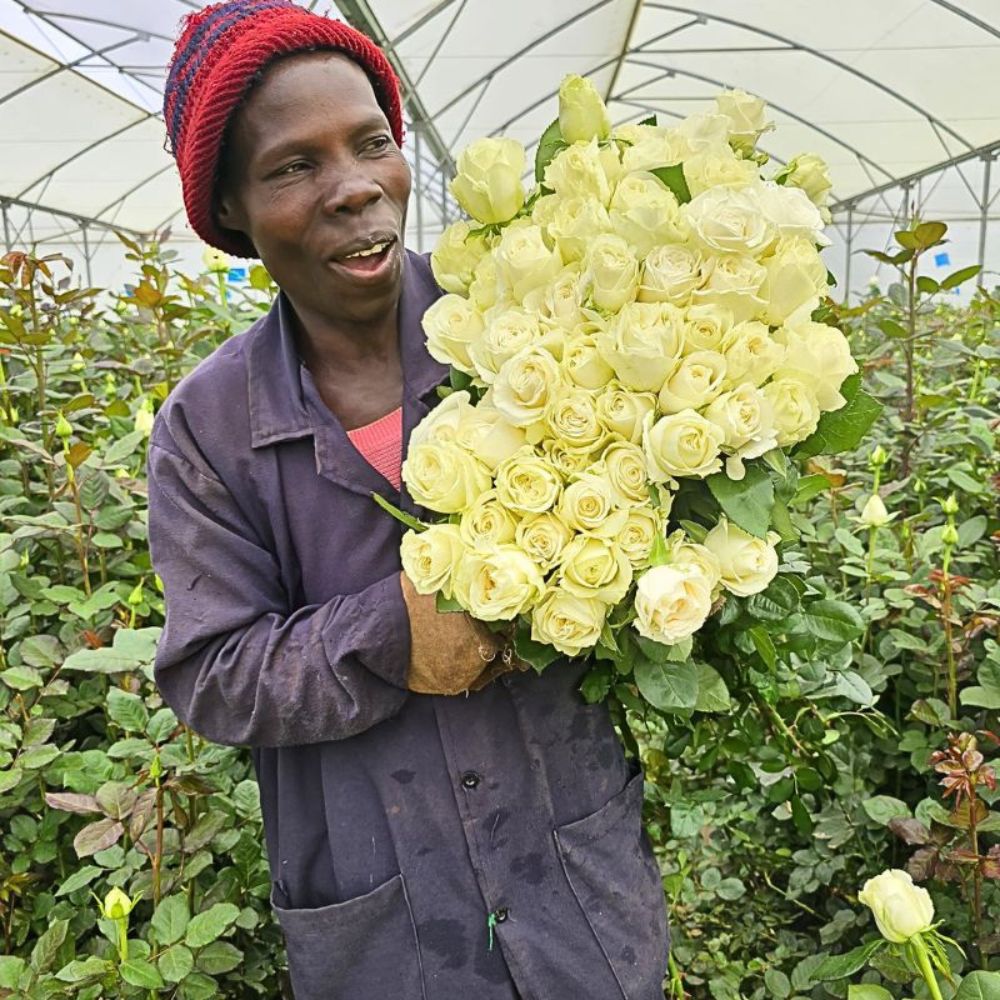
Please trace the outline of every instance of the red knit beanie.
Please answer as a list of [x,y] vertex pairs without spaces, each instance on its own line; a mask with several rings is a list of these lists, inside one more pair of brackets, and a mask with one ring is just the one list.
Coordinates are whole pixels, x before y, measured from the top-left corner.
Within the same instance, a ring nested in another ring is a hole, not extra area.
[[206,243],[239,257],[256,257],[254,247],[243,235],[219,228],[213,213],[213,196],[218,178],[221,145],[229,119],[241,101],[256,73],[278,56],[309,49],[333,49],[348,55],[366,71],[398,145],[402,145],[403,131],[398,79],[381,50],[367,37],[344,23],[309,12],[289,0],[226,0],[185,17],[171,62],[165,89],[164,112],[171,148],[180,172],[187,215],[193,229]]

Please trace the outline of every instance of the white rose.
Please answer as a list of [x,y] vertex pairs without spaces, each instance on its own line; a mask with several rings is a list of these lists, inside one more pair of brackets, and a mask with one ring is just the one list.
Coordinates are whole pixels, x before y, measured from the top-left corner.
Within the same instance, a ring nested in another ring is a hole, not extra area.
[[748,153],[752,153],[758,140],[761,135],[774,129],[774,123],[767,120],[767,107],[764,101],[739,89],[724,91],[715,98],[719,112],[729,120],[729,139],[733,146]]
[[483,255],[473,270],[473,277],[469,287],[469,299],[483,313],[502,304],[499,290],[500,280],[496,257],[490,252]]
[[427,310],[422,319],[422,324],[427,340],[427,350],[435,360],[452,366],[467,374],[476,374],[469,353],[469,347],[481,337],[485,328],[483,316],[471,302],[457,294],[446,294],[435,301]]
[[816,431],[821,414],[818,401],[814,392],[809,386],[795,378],[779,378],[773,380],[763,387],[763,392],[772,409],[778,447],[784,448],[806,439]]
[[547,407],[545,417],[552,436],[563,442],[572,450],[590,452],[602,445],[608,434],[598,418],[593,393],[574,386],[561,385],[556,387]]
[[701,270],[701,255],[687,245],[673,244],[653,248],[644,260],[638,295],[640,302],[668,302],[678,306],[687,306],[690,302],[692,293],[703,281]]
[[610,605],[619,602],[626,594],[631,584],[633,573],[631,563],[616,542],[609,538],[586,535],[579,535],[566,546],[562,556],[559,573],[559,582],[565,590],[579,597],[595,599]]
[[908,871],[889,869],[877,876],[866,880],[857,900],[871,909],[880,933],[890,942],[901,944],[930,929],[934,918],[934,905],[926,888],[915,885]]
[[490,486],[490,471],[473,456],[456,444],[438,443],[427,443],[414,446],[411,441],[402,469],[402,477],[412,498],[420,505],[440,513],[458,513],[468,508]]
[[564,265],[557,250],[552,250],[545,244],[541,228],[535,225],[506,227],[495,252],[498,271],[515,301],[522,302],[531,291],[545,285],[559,274]]
[[666,542],[668,564],[676,568],[689,568],[693,566],[704,575],[709,582],[714,600],[721,588],[721,567],[715,554],[704,545],[693,542],[681,528],[671,534]]
[[762,261],[768,272],[759,294],[767,303],[760,315],[772,326],[808,321],[811,315],[827,292],[827,269],[815,247],[809,240],[798,237],[790,237],[780,240],[773,255]]
[[543,336],[537,317],[526,309],[517,306],[505,308],[499,306],[487,314],[485,329],[477,340],[470,344],[469,355],[479,377],[488,385],[492,383],[504,363],[526,348],[534,345]]
[[547,228],[548,234],[554,241],[563,259],[569,262],[582,260],[586,255],[588,244],[594,237],[612,232],[611,220],[605,207],[595,196],[578,196],[558,198],[552,218]]
[[705,538],[704,544],[719,560],[722,583],[727,590],[738,596],[746,597],[763,591],[776,576],[778,568],[778,556],[776,546],[779,536],[772,531],[765,540],[751,535],[723,517]]
[[721,351],[723,342],[734,324],[735,318],[731,311],[718,305],[703,304],[690,306],[684,314],[684,331],[685,351],[692,353],[696,351]]
[[532,346],[524,349],[509,359],[501,368],[494,383],[491,399],[496,409],[515,427],[527,428],[541,421],[562,380],[558,364],[549,352],[540,346]]
[[600,476],[590,473],[584,473],[564,489],[556,513],[569,527],[579,532],[598,532],[608,519],[616,510],[616,498],[610,484]]
[[[636,614],[634,625],[638,632],[647,639],[667,645],[673,645],[689,637],[699,630],[708,618],[712,605],[711,582],[694,566],[678,567],[663,565],[648,569],[638,580],[635,602]],[[669,664],[663,669],[671,670]]]
[[698,351],[685,356],[661,388],[658,399],[660,410],[665,413],[675,413],[687,409],[697,410],[711,402],[721,393],[726,372],[726,361],[722,355],[713,351]]
[[450,189],[457,202],[471,217],[484,224],[503,223],[513,218],[522,207],[525,197],[522,180],[525,169],[525,151],[521,144],[510,138],[483,138],[471,144],[460,154],[457,165],[457,175],[450,184]]
[[686,147],[685,160],[689,156],[710,149],[714,149],[727,143],[731,123],[724,114],[695,114],[684,119],[671,130],[679,142],[683,142]]
[[693,293],[693,301],[698,304],[724,309],[731,313],[737,322],[746,321],[763,312],[769,306],[763,290],[769,274],[766,267],[749,256],[741,255],[726,255],[707,259],[703,266],[703,285]]
[[516,519],[509,510],[500,503],[495,490],[488,490],[480,495],[472,505],[462,514],[459,528],[462,541],[471,548],[491,548],[499,545],[513,542],[515,537]]
[[647,503],[629,508],[627,520],[618,537],[618,543],[633,567],[637,569],[647,564],[657,535],[663,532],[665,517],[660,511]]
[[493,405],[493,392],[487,394],[476,406],[461,414],[456,433],[457,442],[484,463],[491,472],[495,471],[500,462],[508,458],[525,445],[526,435],[523,428],[515,425],[506,418],[504,414]]
[[475,268],[484,255],[490,251],[485,239],[481,236],[470,237],[473,227],[465,219],[446,227],[431,255],[431,267],[437,284],[447,292],[465,296],[472,281]]
[[786,348],[785,358],[775,373],[775,378],[789,378],[797,380],[812,388],[822,411],[837,410],[847,403],[839,390],[844,380],[859,370],[846,337],[839,330],[824,324],[807,322],[791,327],[785,327],[775,332],[775,339]]
[[684,174],[691,196],[695,197],[712,188],[719,187],[746,188],[756,183],[759,179],[759,169],[754,161],[739,158],[729,146],[724,146],[707,149],[688,158],[684,163]]
[[803,191],[795,187],[783,186],[773,182],[761,182],[748,193],[757,202],[759,209],[766,217],[781,237],[800,237],[815,245],[826,246],[831,242],[822,232],[824,225],[822,214]]
[[611,130],[611,122],[603,100],[591,81],[576,74],[569,74],[563,80],[559,89],[559,118],[560,132],[565,142],[572,143],[594,139],[603,140],[609,137]]
[[725,385],[729,387],[748,382],[755,386],[760,386],[775,372],[784,357],[785,349],[772,338],[767,326],[758,322],[745,322],[734,327],[724,339],[722,346],[726,369]]
[[454,591],[456,600],[476,618],[483,621],[511,620],[531,609],[541,597],[545,586],[541,572],[530,558],[513,545],[502,545],[494,548],[468,551],[454,574]]
[[428,443],[443,444],[453,444],[459,440],[459,427],[475,412],[469,392],[463,390],[450,393],[421,420],[411,433],[409,444],[410,448]]
[[588,335],[575,338],[567,346],[564,351],[561,366],[569,381],[582,388],[593,390],[601,389],[611,381],[615,373],[602,357],[597,348],[596,338]]
[[558,472],[561,476],[568,479],[587,470],[591,464],[591,451],[568,447],[567,442],[549,437],[542,440],[539,446],[543,455]]
[[693,198],[680,212],[689,226],[693,238],[710,253],[748,255],[752,257],[761,257],[775,241],[776,228],[762,211],[758,200],[746,191],[725,187],[717,187],[708,190]]
[[645,503],[649,498],[644,451],[638,445],[625,441],[614,441],[606,447],[599,462],[594,468],[595,473],[605,479],[617,505],[626,508]]
[[828,205],[833,185],[830,176],[828,166],[822,158],[812,153],[798,155],[788,162],[775,179],[780,180],[787,186],[792,186],[803,190],[812,203],[818,207],[822,213]]
[[681,222],[680,207],[675,196],[665,184],[651,172],[634,172],[627,175],[618,183],[610,203],[609,216],[614,231],[631,245],[640,259],[644,258],[653,248],[661,244],[683,242],[686,236],[685,228]]
[[545,321],[566,330],[574,330],[583,323],[581,286],[582,282],[582,273],[579,264],[573,264],[563,269],[549,284],[528,294],[523,303],[525,308],[536,313]]
[[652,170],[677,164],[690,154],[690,149],[685,141],[672,131],[654,126],[632,126],[635,130],[622,137],[633,144],[625,149],[622,156],[622,165],[625,172]]
[[677,365],[684,347],[684,315],[679,309],[666,303],[631,303],[622,307],[607,330],[597,336],[598,348],[603,358],[614,370],[621,384],[636,391],[659,391],[667,377]]
[[595,646],[599,639],[607,613],[607,604],[595,599],[577,596],[559,587],[551,587],[533,610],[531,636],[533,641],[549,645],[568,656],[573,657]]
[[547,571],[557,564],[565,547],[574,537],[574,532],[561,518],[551,511],[527,516],[516,525],[515,542],[543,571]]
[[526,513],[541,513],[554,507],[558,501],[562,488],[562,479],[557,469],[544,457],[536,454],[532,448],[528,446],[498,465],[496,476],[496,491],[498,499],[509,509]]
[[628,391],[613,381],[597,396],[596,403],[598,417],[604,426],[613,433],[632,443],[641,442],[643,424],[646,414],[653,411],[655,404],[655,398],[652,394]]
[[705,409],[704,416],[722,430],[724,437],[722,449],[737,460],[727,462],[727,473],[732,479],[741,480],[744,474],[742,460],[757,457],[777,446],[772,409],[763,393],[749,383],[744,383],[735,389],[721,395]]
[[598,236],[591,241],[585,260],[585,282],[595,307],[612,312],[619,310],[624,305],[635,300],[638,290],[639,263],[626,241],[619,236],[609,234]]
[[716,425],[693,410],[685,410],[678,413],[665,416],[653,423],[652,414],[646,417],[643,442],[649,478],[656,483],[672,482],[675,477],[703,478],[719,471],[723,465],[719,456],[725,433]]
[[408,530],[402,538],[400,551],[403,568],[418,594],[428,595],[440,591],[447,598],[452,597],[452,582],[454,570],[462,559],[465,549],[458,527],[448,523],[432,525],[423,532]]
[[607,207],[619,168],[608,155],[603,155],[595,138],[589,142],[577,142],[558,153],[545,168],[544,185],[561,197],[568,198],[579,196],[593,198]]

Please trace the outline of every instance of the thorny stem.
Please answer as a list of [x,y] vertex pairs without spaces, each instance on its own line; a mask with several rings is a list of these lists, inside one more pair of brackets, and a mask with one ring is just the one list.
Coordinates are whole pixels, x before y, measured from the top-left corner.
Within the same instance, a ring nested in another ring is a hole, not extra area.
[[926,947],[921,937],[918,933],[910,939],[909,944],[916,959],[918,966],[931,994],[932,1000],[943,1000],[937,979],[930,962]]
[[976,811],[979,801],[975,794],[969,799],[969,830],[971,847],[976,859],[973,869],[973,892],[972,909],[973,937],[976,949],[981,957],[983,952],[980,943],[982,935],[982,869],[979,857],[979,847]]

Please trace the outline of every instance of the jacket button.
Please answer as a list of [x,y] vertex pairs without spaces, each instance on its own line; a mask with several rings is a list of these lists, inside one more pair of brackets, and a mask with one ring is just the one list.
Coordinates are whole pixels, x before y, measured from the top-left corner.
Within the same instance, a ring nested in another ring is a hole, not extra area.
[[509,910],[505,907],[501,907],[494,911],[494,916],[497,923],[502,923],[509,917]]
[[473,771],[467,771],[462,774],[461,778],[461,782],[464,787],[468,789],[475,789],[480,783],[482,779],[480,775]]

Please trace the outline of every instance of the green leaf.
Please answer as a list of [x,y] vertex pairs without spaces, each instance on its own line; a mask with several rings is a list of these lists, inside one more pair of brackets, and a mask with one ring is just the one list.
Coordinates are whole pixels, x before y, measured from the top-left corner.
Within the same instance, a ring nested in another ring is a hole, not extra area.
[[6,686],[16,690],[23,691],[43,686],[44,680],[39,670],[28,666],[19,666],[8,668],[0,672],[0,679]]
[[158,943],[162,946],[172,945],[183,937],[187,929],[190,919],[187,899],[185,895],[175,894],[161,900],[154,913],[151,921],[151,925]]
[[151,663],[155,656],[157,641],[162,630],[156,626],[137,630],[119,629],[115,634],[112,647],[92,650],[84,649],[72,654],[64,663],[63,670],[76,670],[94,673],[110,674],[136,670]]
[[580,689],[585,701],[589,704],[595,704],[604,700],[610,691],[613,680],[612,666],[606,663],[601,663],[595,665],[582,679]]
[[973,265],[954,272],[946,277],[941,283],[940,287],[944,290],[950,290],[959,286],[970,279],[978,275],[981,270],[981,265]]
[[865,624],[857,610],[851,605],[841,602],[829,600],[815,601],[804,608],[804,622],[810,633],[823,641],[842,643],[852,642],[864,632]]
[[935,294],[940,290],[940,286],[936,280],[926,275],[920,275],[917,279],[917,287],[920,292],[927,295],[931,295]]
[[696,707],[698,695],[698,669],[691,660],[677,664],[656,664],[642,656],[636,663],[634,669],[634,679],[642,697],[655,708],[666,711],[688,710]]
[[656,168],[650,171],[670,189],[680,204],[685,204],[691,201],[692,196],[685,177],[682,163],[672,165]]
[[20,977],[26,966],[26,961],[22,958],[10,955],[0,956],[0,987],[7,989],[13,990],[17,987]]
[[425,531],[429,526],[412,515],[402,510],[376,492],[372,492],[371,495],[376,504],[398,521],[417,533]]
[[62,981],[80,984],[89,979],[94,979],[106,975],[113,967],[113,962],[94,956],[90,956],[82,960],[74,959],[56,973],[56,978]]
[[778,1000],[784,1000],[791,995],[792,989],[790,981],[784,973],[777,969],[773,968],[768,968],[764,974],[764,983],[770,997],[774,997]]
[[528,663],[539,673],[560,657],[560,653],[552,647],[532,640],[526,630],[519,629],[515,635],[514,648],[518,657]]
[[912,232],[917,248],[923,250],[929,249],[942,241],[948,231],[948,227],[944,222],[932,221],[919,224]]
[[79,869],[72,874],[64,881],[54,895],[58,897],[69,894],[82,887],[87,885],[104,872],[104,870],[96,866],[88,865]]
[[862,969],[872,955],[882,947],[884,943],[882,939],[875,939],[844,954],[825,958],[812,972],[812,979],[817,982],[837,980],[853,975]]
[[1000,1000],[1000,972],[975,971],[962,978],[959,988],[955,995],[953,1000]]
[[24,663],[34,667],[47,668],[56,666],[62,660],[62,648],[60,642],[55,636],[43,635],[36,635],[24,639],[19,648],[20,656]]
[[726,901],[734,901],[740,898],[745,894],[746,890],[744,883],[739,879],[735,877],[730,877],[722,880],[716,889],[716,894]]
[[848,1000],[893,1000],[893,996],[889,991],[882,987],[874,984],[863,984],[861,985],[850,985],[848,988]]
[[992,710],[1000,709],[1000,663],[992,660],[987,660],[979,667],[978,674],[979,685],[968,687],[961,691],[959,697],[960,702],[964,705],[984,708]]
[[911,814],[910,810],[905,802],[888,795],[878,795],[862,802],[862,807],[867,815],[874,821],[883,826],[887,826],[891,820],[900,817],[910,818]]
[[710,490],[724,512],[732,522],[751,534],[761,538],[765,537],[770,524],[771,510],[774,503],[774,487],[767,473],[760,465],[750,464],[746,466],[746,474],[743,480],[734,481],[722,472],[709,477],[706,481]]
[[763,592],[751,596],[746,603],[747,612],[754,618],[760,621],[771,622],[783,621],[799,607],[799,594],[792,582],[782,576],[777,576]]
[[820,455],[832,455],[855,450],[882,411],[882,405],[861,389],[861,374],[855,374],[846,379],[839,389],[848,403],[839,410],[823,413],[816,431],[794,449],[794,457],[800,459]]
[[149,989],[164,988],[165,984],[162,976],[155,966],[143,959],[131,959],[120,964],[119,971],[126,982],[132,985]]
[[229,972],[238,967],[243,960],[243,952],[228,942],[222,941],[215,941],[206,946],[199,954],[196,959],[196,967],[206,974],[217,975]]
[[206,911],[198,914],[192,918],[188,926],[185,937],[185,942],[190,948],[197,949],[203,947],[215,940],[228,930],[239,916],[239,908],[232,903],[217,903]]
[[149,716],[148,710],[140,697],[117,688],[111,688],[108,693],[107,700],[107,714],[110,719],[127,732],[143,732],[148,722]]
[[747,630],[757,652],[769,670],[774,671],[777,664],[777,652],[773,641],[769,633],[761,626],[754,626]]
[[730,693],[723,678],[713,667],[700,661],[697,665],[698,688],[695,709],[700,712],[717,713],[725,713],[730,711],[732,706]]
[[157,963],[160,972],[165,980],[172,983],[178,983],[186,977],[194,969],[194,959],[190,950],[182,944],[174,944],[160,955]]
[[545,130],[541,137],[537,148],[535,162],[535,180],[539,183],[543,182],[546,167],[552,160],[566,145],[561,132],[558,117]]
[[30,963],[33,970],[37,973],[42,973],[48,971],[55,960],[59,950],[66,938],[69,926],[69,921],[65,919],[58,919],[50,923],[45,931],[40,935],[31,952]]

